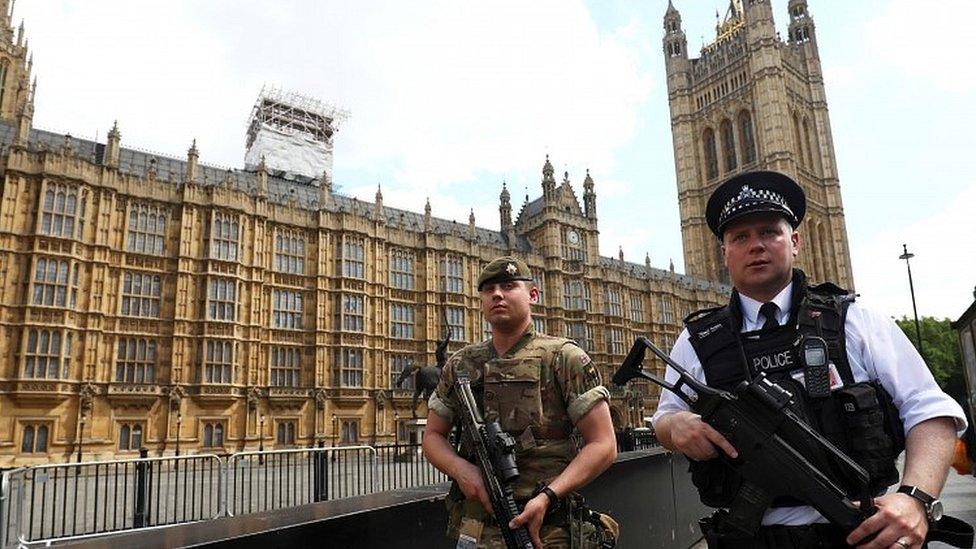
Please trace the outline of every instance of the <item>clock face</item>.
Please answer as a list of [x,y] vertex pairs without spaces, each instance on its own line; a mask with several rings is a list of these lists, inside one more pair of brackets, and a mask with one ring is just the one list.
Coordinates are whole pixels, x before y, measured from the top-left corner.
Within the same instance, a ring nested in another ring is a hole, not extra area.
[[575,231],[571,230],[568,234],[568,239],[570,243],[575,245],[579,243],[580,242],[580,238],[579,234]]

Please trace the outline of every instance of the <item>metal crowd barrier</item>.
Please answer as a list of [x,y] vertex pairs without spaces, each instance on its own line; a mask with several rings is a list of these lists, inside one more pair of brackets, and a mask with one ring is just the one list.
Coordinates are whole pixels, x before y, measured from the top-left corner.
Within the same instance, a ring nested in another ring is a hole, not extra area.
[[0,549],[30,547],[114,532],[138,530],[276,509],[391,490],[439,483],[448,479],[425,460],[418,444],[398,444],[385,446],[343,446],[243,452],[221,457],[210,454],[149,458],[144,448],[137,459],[32,466],[3,472],[0,476]]

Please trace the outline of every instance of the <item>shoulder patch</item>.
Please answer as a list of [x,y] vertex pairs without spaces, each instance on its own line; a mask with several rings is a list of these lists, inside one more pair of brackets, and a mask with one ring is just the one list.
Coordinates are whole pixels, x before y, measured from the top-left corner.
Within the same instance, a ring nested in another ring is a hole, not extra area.
[[720,311],[726,307],[725,305],[702,309],[691,313],[683,319],[684,323],[687,324],[704,318],[710,315]]
[[589,356],[589,355],[584,352],[583,352],[581,357],[580,359],[580,363],[582,366],[586,366],[592,362],[592,360]]

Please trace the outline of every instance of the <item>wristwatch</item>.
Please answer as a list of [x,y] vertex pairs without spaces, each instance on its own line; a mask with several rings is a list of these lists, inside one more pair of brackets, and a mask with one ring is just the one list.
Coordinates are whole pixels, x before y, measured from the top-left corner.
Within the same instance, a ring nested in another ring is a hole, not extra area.
[[941,500],[930,495],[915,486],[907,485],[901,485],[896,492],[906,494],[920,501],[923,505],[929,522],[935,522],[941,519],[943,515],[943,505]]
[[547,513],[556,510],[560,506],[560,501],[557,495],[548,485],[544,485],[537,489],[535,495],[542,494],[546,496],[548,500],[548,504]]

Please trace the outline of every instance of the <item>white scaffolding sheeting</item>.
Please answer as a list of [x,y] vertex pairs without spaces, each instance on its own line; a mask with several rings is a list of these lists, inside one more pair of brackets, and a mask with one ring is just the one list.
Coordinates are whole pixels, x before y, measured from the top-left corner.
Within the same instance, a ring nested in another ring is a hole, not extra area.
[[338,127],[349,115],[347,111],[307,96],[274,88],[262,88],[249,118],[245,162],[247,169],[256,169],[263,157],[268,171],[288,177],[298,175],[317,180],[324,174],[332,176],[333,146],[333,136]]

